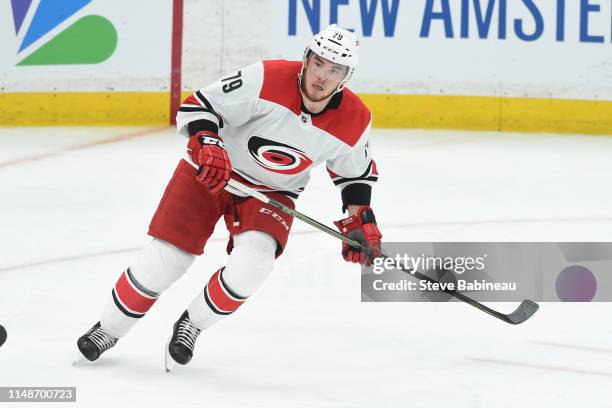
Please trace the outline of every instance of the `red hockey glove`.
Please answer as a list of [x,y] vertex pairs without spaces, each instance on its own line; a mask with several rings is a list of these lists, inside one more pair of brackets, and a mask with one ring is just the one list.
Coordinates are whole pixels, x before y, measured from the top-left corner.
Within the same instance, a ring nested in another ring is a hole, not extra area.
[[345,260],[349,262],[358,263],[368,266],[372,264],[372,260],[381,255],[381,241],[382,235],[377,227],[375,217],[372,209],[368,206],[359,206],[357,214],[335,222],[334,223],[343,235],[351,239],[359,242],[369,250],[369,254],[365,251],[359,248],[355,248],[343,242],[342,250],[342,254]]
[[187,146],[191,158],[199,167],[196,176],[196,180],[208,187],[212,193],[216,193],[222,190],[228,182],[231,170],[231,165],[221,137],[215,133],[210,131],[200,131],[190,138]]

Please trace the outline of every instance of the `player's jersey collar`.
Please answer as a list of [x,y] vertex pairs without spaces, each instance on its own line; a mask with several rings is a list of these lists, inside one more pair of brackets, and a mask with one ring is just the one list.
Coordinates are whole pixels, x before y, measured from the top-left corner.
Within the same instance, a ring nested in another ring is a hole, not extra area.
[[325,108],[321,112],[317,113],[312,113],[308,110],[304,104],[302,98],[301,107],[301,111],[313,117],[319,116],[323,114],[330,109],[338,109],[342,101],[343,91],[341,91],[334,94]]

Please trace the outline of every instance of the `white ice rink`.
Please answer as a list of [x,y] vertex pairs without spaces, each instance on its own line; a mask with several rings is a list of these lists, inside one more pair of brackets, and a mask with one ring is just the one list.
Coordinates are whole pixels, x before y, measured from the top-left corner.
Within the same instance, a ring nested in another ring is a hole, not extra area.
[[[76,386],[78,407],[406,407],[417,408],[612,407],[612,304],[542,304],[539,312],[522,326],[510,326],[461,303],[360,303],[360,269],[341,260],[339,242],[297,221],[286,250],[266,285],[239,311],[200,336],[193,362],[182,370],[166,374],[163,367],[164,346],[173,323],[217,268],[225,263],[227,234],[221,223],[202,256],[182,280],[169,289],[140,323],[94,365],[71,366],[76,339],[97,320],[118,276],[147,241],[147,225],[185,144],[171,129],[107,128],[21,128],[0,130],[0,322],[8,329],[8,341],[0,350],[0,386]],[[432,131],[376,131],[373,137],[373,150],[381,175],[372,203],[385,241],[612,241],[612,138],[599,137]],[[323,168],[318,168],[297,209],[328,224],[341,217],[339,195]],[[515,304],[496,304],[506,312]]]

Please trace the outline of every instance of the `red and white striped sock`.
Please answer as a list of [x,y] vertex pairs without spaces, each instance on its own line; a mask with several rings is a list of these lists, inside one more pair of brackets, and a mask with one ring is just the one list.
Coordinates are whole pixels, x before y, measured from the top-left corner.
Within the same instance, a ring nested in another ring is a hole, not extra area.
[[219,320],[224,316],[231,314],[237,310],[248,298],[241,295],[232,290],[227,284],[223,278],[223,272],[225,268],[221,268],[212,276],[203,291],[193,300],[188,309],[190,318],[196,327],[202,330],[206,329]]
[[120,277],[112,291],[113,300],[118,309],[124,314],[129,317],[136,318],[142,318],[153,305],[160,295],[141,286],[134,278],[128,268]]

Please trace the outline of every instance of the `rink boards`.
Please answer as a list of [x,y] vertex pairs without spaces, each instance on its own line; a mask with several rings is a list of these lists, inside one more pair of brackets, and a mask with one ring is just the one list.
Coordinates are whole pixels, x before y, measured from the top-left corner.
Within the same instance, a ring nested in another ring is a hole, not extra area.
[[[612,102],[591,100],[560,100],[536,98],[510,98],[466,96],[400,95],[360,94],[362,98],[373,113],[375,128],[390,128],[452,129],[601,134],[612,134]],[[108,92],[104,93],[85,92],[81,93],[24,93],[0,94],[0,124],[6,126],[83,125],[166,125],[170,119],[170,94],[161,92]]]
[[[612,85],[609,74],[612,63],[612,3],[596,0],[585,1],[429,0],[401,3],[396,0],[302,0],[247,2],[238,0],[214,1],[131,1],[128,8],[117,0],[100,1],[82,0],[71,3],[35,2],[7,2],[0,6],[0,125],[154,125],[170,123],[170,89],[184,93],[205,86],[221,76],[260,59],[301,59],[304,47],[314,33],[333,21],[356,32],[361,40],[361,61],[350,88],[362,96],[374,114],[374,126],[384,128],[430,128],[602,134],[612,134]],[[177,14],[177,5],[183,5],[185,12]],[[146,6],[147,14],[139,13]],[[173,86],[180,79],[181,87]]]

